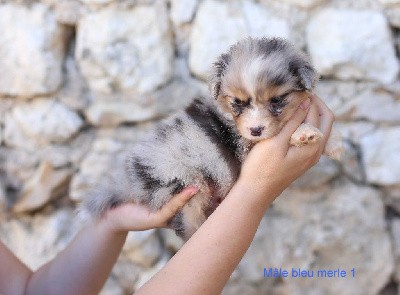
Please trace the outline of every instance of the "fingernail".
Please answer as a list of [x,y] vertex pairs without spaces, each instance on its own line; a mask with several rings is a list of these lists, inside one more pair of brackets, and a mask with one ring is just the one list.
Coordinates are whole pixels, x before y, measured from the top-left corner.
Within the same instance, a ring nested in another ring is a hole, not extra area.
[[187,187],[190,189],[190,196],[192,196],[196,194],[198,192],[199,188],[196,186],[190,185],[192,186]]
[[308,97],[306,100],[301,103],[300,108],[304,110],[308,109],[311,103],[310,97],[309,99]]

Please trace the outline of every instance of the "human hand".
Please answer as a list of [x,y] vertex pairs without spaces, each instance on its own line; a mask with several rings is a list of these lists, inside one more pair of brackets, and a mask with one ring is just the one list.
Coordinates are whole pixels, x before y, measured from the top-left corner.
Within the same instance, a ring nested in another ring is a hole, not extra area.
[[[309,94],[311,99],[304,102],[302,104],[286,124],[279,134],[272,138],[268,139],[256,144],[251,151],[242,166],[241,172],[238,183],[253,192],[261,194],[270,193],[273,191],[275,197],[279,195],[285,188],[306,171],[318,162],[324,149],[330,133],[334,118],[333,114],[320,98],[313,94]],[[322,132],[323,136],[320,140],[315,143],[300,147],[292,146],[289,143],[291,136],[302,122],[311,124],[316,127]]]
[[175,196],[159,210],[155,212],[151,212],[149,209],[142,205],[131,203],[127,203],[107,211],[100,221],[102,222],[113,231],[117,232],[138,231],[149,230],[147,229],[167,227],[168,222],[190,199],[193,196],[198,192],[198,187],[190,186]]

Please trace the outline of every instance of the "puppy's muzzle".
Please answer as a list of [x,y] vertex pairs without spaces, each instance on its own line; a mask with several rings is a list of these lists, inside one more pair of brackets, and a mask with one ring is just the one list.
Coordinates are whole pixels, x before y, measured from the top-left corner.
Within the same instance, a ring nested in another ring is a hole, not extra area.
[[254,127],[250,128],[250,132],[252,136],[257,136],[257,137],[261,136],[262,132],[263,131],[265,127],[257,126],[259,127]]

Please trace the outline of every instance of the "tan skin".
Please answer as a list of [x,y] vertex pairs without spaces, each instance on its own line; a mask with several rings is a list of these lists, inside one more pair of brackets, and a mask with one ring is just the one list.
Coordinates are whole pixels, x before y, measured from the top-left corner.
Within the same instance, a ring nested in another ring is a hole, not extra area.
[[51,261],[33,272],[21,262],[0,242],[0,294],[4,295],[33,294],[43,295],[50,294],[55,295],[72,294],[76,295],[83,294],[87,295],[99,293],[119,255],[129,230],[138,231],[167,226],[167,222],[198,190],[194,187],[189,187],[176,196],[160,210],[154,213],[148,211],[145,207],[133,204],[129,204],[113,209],[97,222],[89,225],[81,230],[71,243]]
[[[220,294],[225,284],[247,250],[266,211],[275,198],[292,182],[317,163],[324,149],[334,119],[332,113],[320,99],[311,93],[312,103],[306,101],[296,112],[280,133],[273,138],[260,142],[253,148],[243,165],[239,179],[223,202],[192,237],[167,264],[164,268],[135,293],[137,294],[158,294],[161,289],[164,294]],[[141,230],[157,227],[165,227],[168,219],[189,200],[191,195],[196,192],[196,188],[187,188],[160,211],[156,213],[150,213],[145,208],[130,204],[109,211],[105,217],[81,231],[70,245],[55,258],[34,273],[16,259],[6,247],[0,243],[0,293],[4,295],[13,294],[97,294],[108,276],[123,246],[128,230]],[[302,147],[291,147],[288,143],[291,135],[302,122],[307,122],[319,128],[324,135],[323,139],[315,144]]]

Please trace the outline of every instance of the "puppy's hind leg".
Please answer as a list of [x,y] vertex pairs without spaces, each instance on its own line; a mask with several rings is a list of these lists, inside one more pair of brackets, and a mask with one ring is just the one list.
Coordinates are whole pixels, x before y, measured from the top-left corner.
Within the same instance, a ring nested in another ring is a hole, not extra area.
[[205,221],[207,217],[205,213],[205,210],[208,204],[210,197],[209,195],[205,193],[200,191],[185,205],[179,213],[174,216],[170,223],[170,227],[175,230],[176,234],[186,241],[190,238]]

